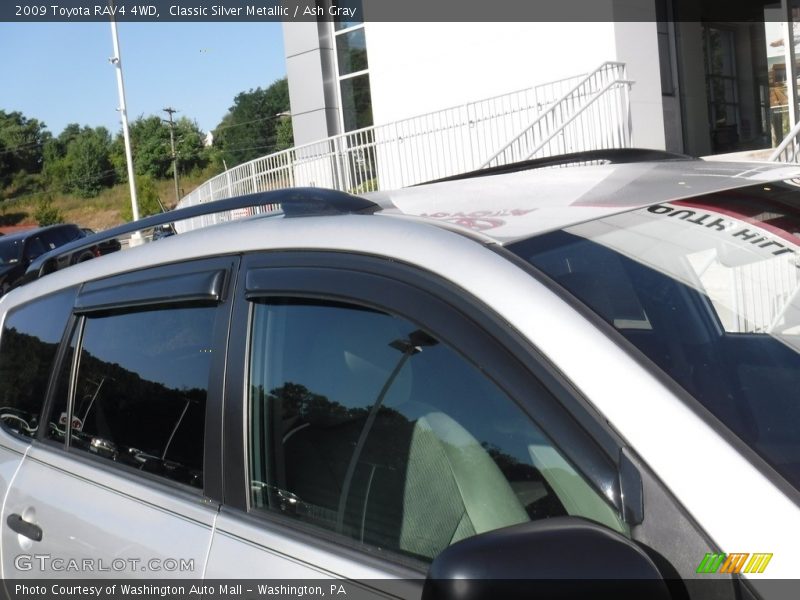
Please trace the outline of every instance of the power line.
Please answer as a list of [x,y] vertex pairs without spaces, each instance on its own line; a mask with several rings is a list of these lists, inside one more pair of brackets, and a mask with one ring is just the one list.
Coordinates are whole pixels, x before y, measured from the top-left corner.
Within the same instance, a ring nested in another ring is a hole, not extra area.
[[281,112],[274,115],[256,119],[249,121],[239,123],[235,123],[227,125],[220,125],[212,131],[217,132],[224,129],[240,126],[262,121],[278,119],[284,117],[291,116],[290,114],[285,112]]
[[[72,178],[64,180],[65,184],[72,185],[83,183],[98,179],[110,174],[117,172],[117,169],[113,168],[104,171],[92,174],[80,179]],[[53,193],[61,193],[61,189],[58,187],[52,186],[45,189],[22,196],[17,196],[3,200],[2,202],[16,202],[37,196]]]
[[10,148],[5,148],[0,150],[0,154],[11,153],[23,148],[31,146],[43,146],[44,142],[39,141],[37,142],[32,142],[24,144]]

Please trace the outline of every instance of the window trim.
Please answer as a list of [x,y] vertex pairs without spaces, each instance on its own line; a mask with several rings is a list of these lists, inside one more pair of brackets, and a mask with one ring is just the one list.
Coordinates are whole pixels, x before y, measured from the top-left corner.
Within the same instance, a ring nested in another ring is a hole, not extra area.
[[497,246],[495,251],[524,271],[555,294],[564,302],[603,333],[648,373],[657,380],[709,427],[744,457],[765,476],[767,480],[779,490],[797,506],[800,507],[800,492],[731,430],[698,400],[689,393],[650,358],[625,337],[622,333],[548,275],[516,254],[510,248]]
[[[70,342],[76,331],[80,330],[76,350],[81,349],[86,315],[98,310],[123,310],[127,312],[140,312],[149,307],[162,308],[177,304],[216,307],[211,338],[214,351],[210,365],[206,401],[203,470],[203,488],[196,488],[124,465],[113,464],[106,459],[81,451],[70,450],[67,437],[62,445],[47,438],[42,427],[38,430],[35,442],[45,448],[68,455],[72,459],[79,460],[142,483],[156,484],[216,502],[222,503],[222,424],[225,365],[228,345],[233,286],[238,272],[240,256],[223,257],[164,265],[117,275],[83,284],[80,289],[75,288],[72,311],[51,370],[41,421],[48,422],[54,407],[58,376],[64,368],[69,368],[69,383],[68,412],[71,413],[77,372],[77,358],[80,353],[76,352],[71,365],[65,365]],[[117,303],[105,303],[100,307],[81,306],[81,297],[91,297],[95,290],[102,292],[102,299],[111,299],[116,295],[121,301]],[[125,290],[138,285],[150,293],[150,300],[142,292],[134,305],[125,301]],[[198,284],[204,284],[211,293],[198,295]],[[166,280],[172,281],[166,294],[162,287]],[[209,296],[212,292],[216,296],[213,301]]]
[[[237,287],[231,332],[232,338],[246,341],[230,347],[224,422],[226,479],[225,503],[234,510],[261,518],[265,511],[252,509],[249,488],[249,399],[248,388],[251,324],[255,297],[274,296],[306,298],[344,302],[388,312],[429,330],[471,364],[475,365],[541,429],[568,460],[575,465],[591,486],[620,514],[624,514],[619,487],[618,459],[623,444],[590,415],[563,382],[553,377],[553,371],[530,347],[518,348],[512,332],[487,308],[446,282],[417,268],[375,257],[334,252],[300,251],[245,255]],[[307,530],[293,519],[280,515],[270,515],[266,522],[278,521],[299,530]],[[546,398],[533,400],[525,396],[533,384],[544,390]],[[369,549],[332,533],[334,541],[365,552]],[[409,558],[386,550],[395,561],[406,563]],[[587,428],[576,413],[595,424]],[[572,408],[565,407],[562,398],[571,397]],[[426,323],[438,323],[433,329]]]
[[[2,430],[16,439],[29,444],[40,439],[44,430],[41,426],[44,421],[45,416],[49,414],[49,407],[50,399],[53,394],[60,363],[63,359],[65,341],[71,336],[73,316],[68,312],[63,331],[51,366],[45,390],[45,395],[39,413],[39,428],[34,436],[26,437],[2,426]],[[73,304],[78,292],[78,287],[68,287],[35,298],[11,308],[0,320],[0,332],[5,329],[9,318],[19,311],[34,304],[60,294],[71,295],[71,299],[65,297],[65,302]]]
[[125,282],[119,282],[109,285],[104,282],[88,284],[82,289],[75,302],[74,312],[78,314],[113,309],[135,309],[141,307],[169,304],[201,302],[218,303],[221,298],[226,272],[223,268],[182,273],[176,273],[163,276]]

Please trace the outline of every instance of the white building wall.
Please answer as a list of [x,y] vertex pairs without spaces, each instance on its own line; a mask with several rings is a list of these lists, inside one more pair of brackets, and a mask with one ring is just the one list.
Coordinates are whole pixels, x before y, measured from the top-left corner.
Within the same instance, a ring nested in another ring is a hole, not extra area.
[[[517,124],[508,129],[505,117],[491,121],[466,119],[471,125],[465,131],[460,119],[449,114],[437,117],[445,124],[433,124],[436,133],[425,134],[418,131],[429,127],[425,118],[410,126],[383,128],[381,126],[593,71],[605,61],[626,62],[629,78],[635,82],[630,94],[634,146],[664,149],[665,145],[657,30],[653,15],[643,15],[644,22],[614,22],[612,15],[620,14],[629,19],[641,12],[637,4],[631,5],[624,0],[596,0],[608,7],[609,21],[584,23],[389,23],[370,21],[365,24],[373,119],[375,125],[376,161],[368,161],[383,187],[399,179],[404,186],[409,180],[422,181],[480,167],[525,127]],[[330,23],[284,26],[291,100],[296,142],[301,143],[327,138],[331,131],[331,111],[338,113],[338,99],[333,99],[339,84],[325,70],[334,45]],[[560,153],[580,149],[579,142],[563,142]],[[407,173],[423,154],[424,172]],[[619,124],[608,121],[607,129],[617,131]],[[484,135],[486,127],[492,128],[492,136]]]
[[591,71],[605,61],[626,62],[629,78],[636,82],[631,91],[631,108],[635,146],[661,149],[665,147],[663,114],[656,24],[651,20],[644,22],[541,23],[368,23],[366,31],[374,123],[378,125]]
[[616,60],[616,44],[613,23],[391,23],[369,22],[366,26],[367,43],[374,122],[378,125],[572,76],[590,71],[606,60]]

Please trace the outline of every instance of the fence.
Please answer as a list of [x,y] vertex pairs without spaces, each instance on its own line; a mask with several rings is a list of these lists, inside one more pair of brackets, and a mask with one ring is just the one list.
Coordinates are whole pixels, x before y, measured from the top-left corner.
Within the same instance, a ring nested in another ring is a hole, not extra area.
[[800,154],[800,122],[798,122],[775,149],[769,159],[770,161],[779,162],[794,163],[798,162],[798,154]]
[[593,149],[630,147],[631,129],[629,105],[629,90],[632,82],[627,80],[623,63],[607,62],[586,76],[557,101],[541,113],[518,135],[489,158],[481,167],[497,166],[533,158],[551,156]]
[[625,80],[625,64],[608,62],[589,73],[379,126],[361,129],[282,151],[241,164],[207,181],[182,199],[178,206],[188,206],[230,197],[294,186],[326,187],[355,193],[398,188],[532,156],[631,145],[628,94],[631,82]]

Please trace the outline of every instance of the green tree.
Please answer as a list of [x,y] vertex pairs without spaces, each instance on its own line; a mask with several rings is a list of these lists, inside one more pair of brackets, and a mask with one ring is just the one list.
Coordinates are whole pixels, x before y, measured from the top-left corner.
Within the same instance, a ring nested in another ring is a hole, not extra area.
[[39,201],[33,216],[39,226],[46,226],[65,222],[64,221],[64,217],[60,210],[52,204],[52,197],[46,196]]
[[175,131],[175,141],[180,175],[205,168],[208,164],[210,159],[208,149],[204,146],[205,135],[195,121],[183,116],[176,122]]
[[[136,176],[136,183],[137,199],[140,219],[141,218],[162,212],[160,198],[153,178],[148,175]],[[133,220],[132,209],[129,202],[121,214],[125,221],[129,221]]]
[[[160,117],[153,115],[148,117],[140,116],[130,124],[129,129],[135,172],[137,176],[144,175],[157,179],[162,179],[166,177],[171,165],[171,155],[168,129],[162,122]],[[118,176],[122,179],[127,180],[127,169],[124,148],[124,139],[121,132],[116,137],[114,144],[114,164],[118,171]]]
[[294,146],[293,131],[292,122],[290,117],[286,116],[285,117],[281,117],[276,126],[276,142],[275,146],[276,151],[284,150]]
[[[0,190],[16,182],[15,188],[23,181],[27,187],[37,180],[25,176],[41,173],[42,168],[42,149],[45,142],[49,139],[50,135],[46,130],[44,124],[35,119],[29,119],[19,112],[6,112],[0,109]],[[17,188],[17,192],[23,191]]]
[[75,122],[67,125],[58,137],[48,139],[43,145],[43,163],[42,176],[44,185],[49,189],[67,193],[71,191],[69,180],[70,178],[68,166],[66,161],[67,149],[74,140],[81,135],[82,127]]
[[[131,123],[129,129],[136,176],[143,175],[156,179],[164,179],[172,176],[172,155],[168,125],[157,115],[147,117],[141,116]],[[203,145],[203,133],[193,120],[183,117],[175,123],[175,142],[180,174],[199,168],[203,168],[208,162],[208,154]],[[120,132],[114,141],[111,159],[120,180],[127,180],[127,168],[124,147],[124,138]]]
[[259,88],[238,94],[228,112],[214,131],[215,144],[219,149],[221,158],[230,167],[273,152],[278,148],[277,128],[280,122],[286,120],[278,116],[290,110],[287,79],[283,78],[276,81],[265,89]]
[[65,156],[66,188],[80,197],[92,197],[97,195],[102,188],[112,185],[115,181],[114,172],[110,161],[111,137],[108,131],[103,127],[92,128],[84,127],[68,144]]

